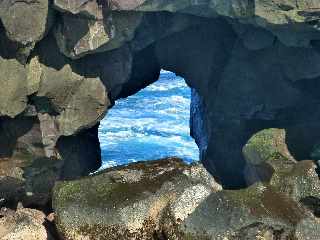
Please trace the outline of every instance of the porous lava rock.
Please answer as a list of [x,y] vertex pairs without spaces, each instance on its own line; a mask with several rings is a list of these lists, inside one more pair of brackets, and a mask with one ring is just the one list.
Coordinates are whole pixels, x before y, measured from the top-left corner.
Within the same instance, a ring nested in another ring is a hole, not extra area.
[[48,233],[45,227],[45,214],[37,210],[20,207],[15,211],[7,208],[1,208],[0,211],[1,216],[0,221],[0,239],[3,240],[53,240],[52,236]]
[[141,162],[109,169],[95,175],[75,181],[60,182],[54,187],[53,204],[56,215],[57,227],[63,237],[69,240],[92,239],[157,239],[167,235],[172,230],[172,226],[178,225],[193,212],[200,203],[211,193],[221,190],[221,187],[200,164],[187,165],[179,159],[172,158],[157,161]]

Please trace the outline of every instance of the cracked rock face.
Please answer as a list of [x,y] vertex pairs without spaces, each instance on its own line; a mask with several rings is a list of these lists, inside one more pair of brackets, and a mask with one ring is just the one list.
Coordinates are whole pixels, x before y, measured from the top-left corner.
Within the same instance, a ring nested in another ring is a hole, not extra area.
[[66,56],[73,58],[79,58],[90,53],[107,51],[118,48],[126,42],[132,40],[135,31],[141,22],[142,14],[138,13],[120,13],[122,14],[116,13],[110,13],[102,19],[92,19],[85,17],[74,16],[66,15],[62,17],[62,23],[57,28],[55,36],[60,49]]
[[99,19],[103,19],[102,11],[102,7],[103,5],[94,0],[78,0],[80,1],[72,0],[54,0],[53,3],[55,8],[63,12],[69,12],[73,14],[79,14],[84,15],[88,17]]
[[[191,14],[204,17],[212,17],[223,16],[238,19],[242,22],[264,28],[272,32],[283,42],[292,46],[306,46],[310,45],[310,41],[313,37],[319,39],[319,34],[312,28],[317,28],[313,21],[319,19],[319,11],[320,5],[318,1],[290,0],[279,0],[275,1],[261,0],[248,1],[246,0],[230,0],[226,1],[222,0],[181,1],[167,1],[155,0],[151,1],[141,0],[111,0],[107,1],[109,8],[116,10],[153,12],[160,11],[179,12]],[[294,38],[286,33],[287,26],[295,24],[299,25],[293,30]],[[298,26],[302,24],[304,26]]]
[[9,38],[14,41],[19,42],[24,45],[30,44],[30,43],[38,41],[43,37],[46,30],[47,18],[48,18],[49,4],[47,0],[40,0],[36,1],[30,0],[21,1],[15,0],[4,0],[6,1],[1,1],[0,16],[2,22],[6,30],[6,33]]

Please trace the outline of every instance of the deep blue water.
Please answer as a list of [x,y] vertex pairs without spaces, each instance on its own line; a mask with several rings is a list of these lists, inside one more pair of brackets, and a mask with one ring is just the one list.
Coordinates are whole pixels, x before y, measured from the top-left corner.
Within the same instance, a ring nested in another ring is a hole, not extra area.
[[136,94],[125,99],[118,100],[115,105],[108,113],[104,120],[101,123],[99,130],[99,138],[101,143],[103,164],[103,168],[145,160],[153,160],[170,156],[175,156],[183,158],[187,162],[191,162],[199,159],[199,151],[194,141],[190,136],[189,124],[190,114],[190,103],[191,91],[183,79],[170,72],[162,71],[159,80]]

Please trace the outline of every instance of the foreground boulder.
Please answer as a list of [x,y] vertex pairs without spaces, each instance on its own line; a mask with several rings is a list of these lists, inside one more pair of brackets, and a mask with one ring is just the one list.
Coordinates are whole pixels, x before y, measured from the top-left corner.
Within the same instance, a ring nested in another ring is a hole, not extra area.
[[203,239],[221,240],[230,239],[234,240],[287,239],[313,239],[315,240],[320,238],[319,228],[320,226],[319,221],[307,210],[299,203],[270,186],[266,186],[260,183],[243,190],[225,190],[211,195],[204,201],[199,206],[178,228],[175,234],[170,239],[186,239],[190,240]]
[[317,168],[316,164],[310,160],[305,160],[297,163],[291,167],[284,168],[274,173],[271,179],[270,184],[278,189],[278,191],[284,193],[288,195],[293,199],[297,201],[302,201],[302,202],[306,199],[311,198],[309,197],[320,199],[320,182],[319,177],[316,170]]
[[2,208],[0,211],[1,216],[0,221],[0,239],[3,240],[48,240],[53,239],[48,234],[44,225],[45,221],[45,214],[37,210],[24,208],[20,208],[16,211],[5,208]]
[[316,165],[311,159],[298,162],[292,157],[285,140],[286,133],[285,129],[267,129],[253,135],[243,150],[247,162],[250,166],[250,171],[257,171],[250,176],[266,176],[268,177],[254,179],[258,182],[245,189],[235,190],[221,190],[219,186],[200,164],[188,166],[178,159],[170,159],[159,161],[133,164],[125,167],[118,167],[107,170],[99,174],[79,180],[59,183],[55,186],[53,205],[57,215],[57,226],[63,237],[68,240],[91,239],[158,239],[197,240],[262,240],[284,239],[297,240],[320,240],[319,202],[320,196],[320,181],[316,171]]
[[[247,161],[263,172],[271,169],[269,178],[246,189],[240,190],[225,190],[216,192],[221,188],[200,164],[188,166],[178,159],[170,159],[159,161],[134,164],[124,167],[116,167],[90,177],[80,180],[58,183],[55,188],[53,204],[57,214],[57,225],[60,232],[66,239],[177,239],[185,240],[202,239],[305,239],[316,240],[320,238],[319,233],[320,226],[318,218],[319,214],[320,184],[314,161],[307,160],[298,162],[294,160],[285,143],[285,129],[267,129],[256,134],[250,139],[244,149]],[[12,230],[17,213],[27,211],[19,208],[18,211],[3,210],[6,217],[3,223],[3,239],[29,239],[15,236],[34,236],[29,232],[43,229],[42,222],[28,223],[26,229]],[[19,170],[11,174],[19,176]],[[13,197],[19,194],[11,190]],[[43,220],[44,216],[40,214],[38,218]],[[38,237],[45,236],[40,233]]]
[[212,194],[201,203],[169,236],[169,239],[219,239],[223,240],[228,239],[257,239],[310,239],[320,239],[319,229],[320,225],[319,218],[320,181],[316,170],[317,166],[314,161],[308,160],[297,162],[291,154],[286,143],[286,129],[266,129],[253,135],[244,147],[243,152],[247,165],[245,169],[249,182],[258,182],[245,189],[237,190],[225,190]]
[[222,189],[200,164],[188,165],[177,159],[172,158],[164,160],[142,163],[132,164],[125,167],[118,167],[110,169],[96,175],[85,178],[81,180],[58,183],[54,190],[53,206],[55,210],[58,229],[65,239],[71,240],[88,239],[147,239],[160,238],[168,234],[174,226],[182,221],[211,193]]

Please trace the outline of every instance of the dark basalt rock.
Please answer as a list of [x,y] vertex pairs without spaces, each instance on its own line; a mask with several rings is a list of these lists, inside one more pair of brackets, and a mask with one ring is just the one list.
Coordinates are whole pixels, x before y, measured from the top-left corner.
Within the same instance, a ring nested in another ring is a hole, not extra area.
[[[42,208],[48,205],[51,198],[51,191],[56,180],[61,179],[68,179],[87,175],[101,166],[101,160],[99,142],[97,135],[98,128],[96,127],[71,137],[64,137],[59,139],[56,147],[54,142],[50,141],[50,134],[54,133],[50,127],[36,117],[20,117],[15,119],[0,119],[0,197],[6,206],[15,207],[18,202],[22,202],[25,206],[29,206]],[[91,161],[87,161],[88,157]]]
[[[245,187],[257,181],[269,182],[269,186],[262,191],[291,189],[290,200],[309,199],[308,192],[314,197],[318,184],[313,161],[295,162],[306,159],[317,160],[317,147],[320,137],[319,85],[320,73],[318,42],[320,38],[318,12],[320,1],[262,0],[251,1],[241,0],[205,1],[119,0],[108,1],[84,0],[25,1],[3,0],[0,4],[0,137],[0,192],[7,201],[47,202],[55,180],[78,178],[96,170],[101,164],[96,126],[117,99],[129,96],[158,79],[160,69],[170,70],[183,77],[194,92],[191,124],[192,134],[199,146],[203,164],[225,188],[234,189]],[[250,151],[242,155],[242,149],[253,135],[266,128],[284,129],[286,138],[278,145],[270,144],[272,154],[265,159],[264,153],[256,151],[253,156],[261,154],[259,162],[251,162]],[[277,232],[281,230],[263,223],[252,224],[254,231],[265,228]],[[285,143],[286,153],[277,147]],[[310,221],[303,220],[299,231]],[[251,227],[241,226],[250,235]],[[289,160],[279,164],[275,160]]]

